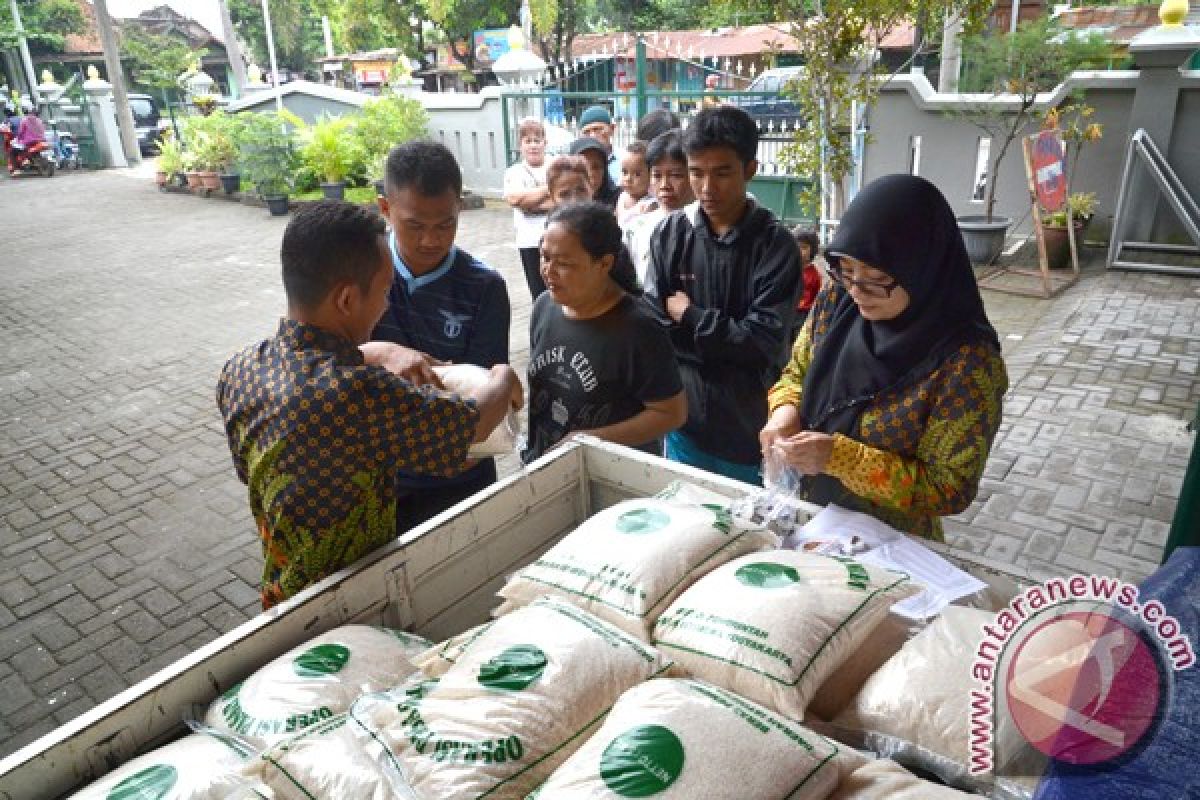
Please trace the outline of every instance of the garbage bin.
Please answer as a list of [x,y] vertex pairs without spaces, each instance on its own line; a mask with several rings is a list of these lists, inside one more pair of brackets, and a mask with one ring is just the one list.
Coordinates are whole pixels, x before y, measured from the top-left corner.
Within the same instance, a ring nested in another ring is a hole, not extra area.
[[[1188,465],[1182,485],[1180,495],[1163,556],[1164,564],[1175,548],[1183,546],[1200,546],[1200,433],[1198,433],[1193,445]],[[1200,432],[1200,409],[1199,405],[1195,417],[1190,427],[1191,430]]]

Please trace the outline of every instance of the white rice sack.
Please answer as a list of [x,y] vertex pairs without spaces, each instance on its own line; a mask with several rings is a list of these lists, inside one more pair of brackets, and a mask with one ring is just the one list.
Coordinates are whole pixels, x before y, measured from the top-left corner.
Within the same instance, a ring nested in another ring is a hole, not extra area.
[[656,498],[626,500],[594,515],[529,566],[517,572],[498,594],[507,601],[501,612],[527,604],[540,595],[551,594],[569,600],[648,642],[657,618],[678,595],[703,574],[740,555],[776,546],[779,540],[767,530],[750,526],[719,505],[682,503]]
[[894,602],[919,590],[904,575],[846,558],[780,550],[743,556],[711,572],[683,593],[658,620],[653,641],[691,676],[729,689],[794,719],[802,719],[813,692],[863,644]]
[[350,713],[387,745],[407,781],[421,798],[523,798],[536,787],[593,732],[616,699],[628,689],[663,672],[670,663],[646,644],[570,604],[546,597],[496,621],[466,649],[440,680],[410,691],[390,693],[391,704],[369,705],[377,695],[363,698]]
[[[436,366],[432,369],[448,392],[463,396],[469,396],[482,389],[488,384],[490,375],[488,370],[473,364],[453,364],[444,366]],[[516,411],[510,411],[485,441],[473,444],[467,453],[470,458],[485,458],[515,453],[517,447],[517,438],[520,433],[520,421]]]
[[865,763],[840,782],[836,790],[830,796],[829,800],[970,800],[979,797],[919,778],[895,762],[887,759],[879,759]]
[[474,641],[495,623],[489,621],[432,646],[412,659],[414,666],[429,678],[439,678],[454,665],[465,650],[469,648]]
[[819,686],[805,711],[810,724],[814,716],[827,721],[832,719],[854,699],[867,679],[900,650],[904,643],[915,635],[916,630],[912,621],[898,614],[889,612],[881,620],[862,647],[857,650]]
[[133,759],[72,796],[72,800],[141,800],[148,797],[157,800],[223,800],[228,797],[241,796],[249,782],[237,773],[246,756],[237,749],[237,743],[205,734],[191,734],[151,752]]
[[[974,790],[991,790],[996,783],[996,774],[969,775],[971,731],[971,690],[979,688],[971,673],[976,650],[983,636],[982,626],[994,620],[994,613],[951,605],[866,681],[858,695],[833,721],[831,731],[845,741],[865,746],[900,763],[929,771],[948,783]],[[1044,764],[1026,744],[1016,727],[1005,723],[1007,715],[996,714],[995,755],[1001,774],[1041,775]],[[1017,781],[1002,780],[1003,787],[1015,787],[1016,795],[1024,794]],[[1027,786],[1036,785],[1037,778],[1029,777]]]
[[243,768],[243,774],[269,788],[273,800],[338,800],[352,798],[356,800],[388,800],[413,796],[405,792],[397,774],[388,775],[386,755],[370,734],[344,713],[309,728],[294,737],[282,741],[265,750]]
[[363,625],[348,625],[322,634],[276,659],[218,698],[207,711],[204,722],[216,730],[235,734],[260,749],[346,711],[354,700],[362,694],[396,686],[415,670],[412,659],[432,645],[428,641],[407,633]]
[[537,796],[549,800],[619,800],[630,797],[652,797],[656,800],[747,800],[822,800],[838,783],[838,770],[834,760],[839,746],[798,724],[738,696],[706,683],[658,678],[631,689],[620,698],[597,733],[550,777]]

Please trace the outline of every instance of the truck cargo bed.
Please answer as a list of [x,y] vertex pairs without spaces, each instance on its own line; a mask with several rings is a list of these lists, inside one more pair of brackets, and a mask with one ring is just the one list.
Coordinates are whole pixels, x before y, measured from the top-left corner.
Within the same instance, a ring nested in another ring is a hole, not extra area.
[[[734,498],[750,490],[744,484],[587,437],[580,437],[520,472],[503,480],[275,608],[260,615],[0,762],[0,798],[6,800],[55,799],[97,778],[131,758],[181,735],[188,715],[199,717],[212,700],[271,660],[320,633],[348,623],[377,624],[407,630],[437,641],[484,621],[497,602],[494,594],[512,571],[537,557],[593,513],[629,497],[652,495],[675,481],[684,481]],[[1005,601],[1027,580],[1009,567],[988,563],[942,546],[937,551],[990,584],[999,603]],[[803,506],[802,514],[816,513],[816,506]]]

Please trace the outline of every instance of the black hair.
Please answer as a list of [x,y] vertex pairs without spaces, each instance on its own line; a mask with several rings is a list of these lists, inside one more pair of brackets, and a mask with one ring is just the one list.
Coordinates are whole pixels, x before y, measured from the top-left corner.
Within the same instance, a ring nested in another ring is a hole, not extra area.
[[653,139],[649,144],[645,156],[648,166],[652,167],[664,160],[671,160],[686,164],[687,160],[683,147],[683,136],[680,130],[669,130]]
[[792,231],[793,236],[798,245],[806,243],[809,247],[810,258],[815,258],[819,252],[819,240],[815,231],[797,225]]
[[385,191],[389,194],[404,188],[414,188],[419,194],[429,197],[439,196],[451,190],[457,196],[462,194],[463,182],[461,170],[453,154],[445,145],[427,140],[414,140],[393,147],[387,157],[385,169]]
[[667,109],[656,109],[643,116],[639,122],[635,136],[636,140],[643,141],[648,143],[668,131],[681,129],[681,123],[678,115]]
[[721,105],[701,110],[693,119],[683,136],[683,148],[686,154],[693,154],[703,150],[718,147],[732,148],[744,165],[756,159],[759,136],[757,126],[753,118],[742,108],[730,105]]
[[285,228],[281,246],[282,278],[289,305],[308,310],[317,308],[337,285],[352,281],[363,291],[367,291],[381,264],[379,241],[386,231],[385,221],[373,208],[342,201],[323,200],[302,205]]
[[647,143],[640,140],[636,140],[629,143],[624,152],[627,154],[641,155],[644,159],[647,149]]
[[630,294],[641,295],[642,291],[638,283],[633,262],[624,243],[622,231],[612,210],[604,204],[590,201],[559,206],[550,214],[545,225],[560,224],[579,238],[582,248],[595,260],[611,254],[615,259],[608,275],[621,289]]

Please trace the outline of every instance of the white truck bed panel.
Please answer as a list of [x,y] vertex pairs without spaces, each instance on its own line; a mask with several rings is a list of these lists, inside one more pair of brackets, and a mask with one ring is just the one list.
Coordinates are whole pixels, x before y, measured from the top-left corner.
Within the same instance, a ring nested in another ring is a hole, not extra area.
[[[275,608],[260,615],[0,762],[0,800],[51,800],[83,786],[127,760],[182,734],[185,716],[197,716],[217,696],[271,660],[316,635],[343,624],[362,622],[402,628],[437,641],[484,621],[497,602],[494,595],[512,571],[535,558],[594,512],[628,497],[652,495],[679,479],[733,497],[750,488],[731,480],[586,437],[580,438],[457,506]],[[986,565],[943,548],[937,549],[995,587],[998,599],[1010,598],[1021,579],[1000,566]]]

